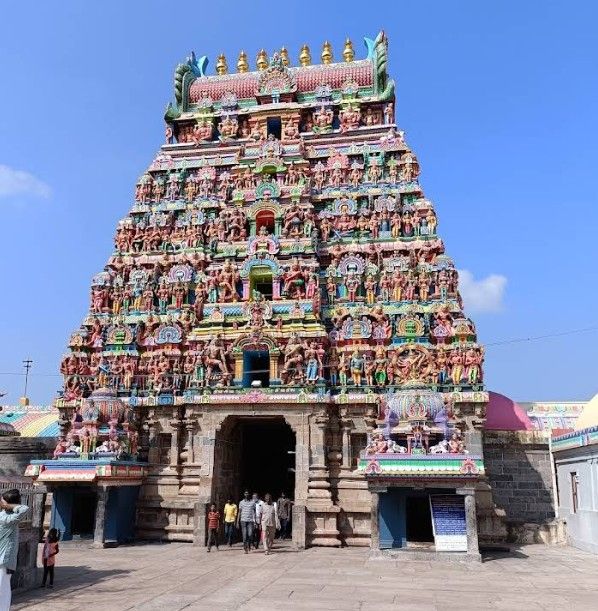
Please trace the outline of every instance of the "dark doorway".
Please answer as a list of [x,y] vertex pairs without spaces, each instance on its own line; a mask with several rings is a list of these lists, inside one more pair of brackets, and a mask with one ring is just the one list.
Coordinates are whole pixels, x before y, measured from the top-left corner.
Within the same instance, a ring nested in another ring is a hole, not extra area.
[[256,387],[269,387],[269,370],[270,364],[268,351],[245,351],[243,355],[243,385],[245,388]]
[[95,521],[95,517],[97,497],[96,492],[89,490],[81,490],[74,493],[73,499],[71,527],[72,535],[76,537],[84,538],[88,538],[93,536]]
[[431,543],[434,541],[430,505],[428,494],[424,496],[408,496],[406,500],[406,527],[407,541],[417,543]]
[[246,489],[252,492],[258,492],[262,498],[265,493],[269,492],[276,501],[283,490],[290,498],[294,498],[295,478],[295,435],[283,418],[253,418],[240,421],[241,429],[241,468],[239,494]]
[[281,140],[281,117],[268,117],[267,122],[267,131],[268,135],[273,135],[276,139]]

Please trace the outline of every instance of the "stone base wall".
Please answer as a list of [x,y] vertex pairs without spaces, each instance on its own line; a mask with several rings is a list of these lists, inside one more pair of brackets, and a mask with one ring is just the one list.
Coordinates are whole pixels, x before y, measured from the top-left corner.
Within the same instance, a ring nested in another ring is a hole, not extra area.
[[0,477],[13,477],[22,478],[27,466],[32,459],[41,459],[50,458],[56,445],[56,438],[32,438],[16,436],[8,436],[6,437],[0,437]]
[[564,541],[563,524],[555,520],[554,478],[548,440],[541,432],[485,431],[483,440],[485,467],[488,481],[478,487],[478,519],[480,543],[502,542],[525,543],[555,543]]

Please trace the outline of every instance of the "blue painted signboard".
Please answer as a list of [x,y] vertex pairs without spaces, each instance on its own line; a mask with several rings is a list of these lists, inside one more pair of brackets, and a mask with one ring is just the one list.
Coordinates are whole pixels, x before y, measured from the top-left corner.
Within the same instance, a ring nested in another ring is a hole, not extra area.
[[464,497],[460,495],[430,495],[430,503],[432,515],[432,524],[436,551],[467,551],[467,536],[465,512]]

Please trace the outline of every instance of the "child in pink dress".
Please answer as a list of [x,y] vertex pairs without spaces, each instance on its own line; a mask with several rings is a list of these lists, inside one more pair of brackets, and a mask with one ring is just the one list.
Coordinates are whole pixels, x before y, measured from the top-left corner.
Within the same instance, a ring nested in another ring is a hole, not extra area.
[[43,573],[43,578],[41,588],[46,587],[47,578],[49,577],[49,588],[53,588],[54,575],[55,557],[59,552],[59,548],[58,543],[60,534],[56,528],[51,528],[48,532],[44,540],[44,545],[42,553]]

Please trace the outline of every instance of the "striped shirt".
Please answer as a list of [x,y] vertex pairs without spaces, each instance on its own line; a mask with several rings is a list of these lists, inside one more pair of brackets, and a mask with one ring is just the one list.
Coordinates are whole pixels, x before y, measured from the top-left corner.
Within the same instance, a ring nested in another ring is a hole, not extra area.
[[216,511],[209,511],[208,514],[208,528],[211,529],[218,529],[219,527],[220,516],[220,512]]
[[239,503],[239,511],[240,521],[247,522],[254,522],[256,518],[256,505],[255,501],[251,500],[242,499]]

